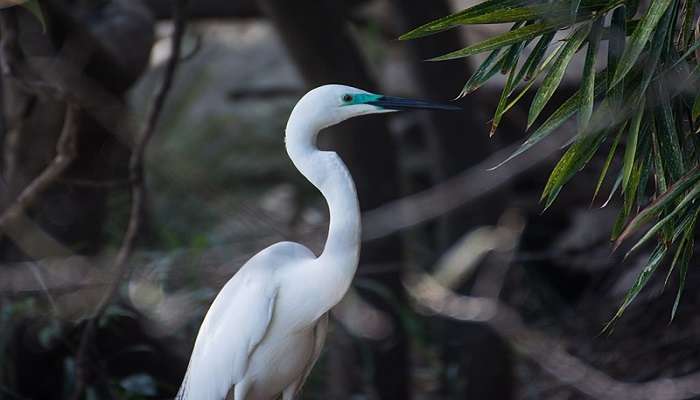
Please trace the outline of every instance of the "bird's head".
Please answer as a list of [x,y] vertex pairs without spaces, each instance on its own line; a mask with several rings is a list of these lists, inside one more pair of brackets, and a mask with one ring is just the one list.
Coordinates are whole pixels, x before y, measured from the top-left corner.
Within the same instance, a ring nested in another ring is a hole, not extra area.
[[461,110],[457,106],[429,101],[386,96],[372,93],[359,89],[347,86],[334,84],[321,86],[310,91],[300,100],[295,108],[294,113],[299,113],[305,120],[314,122],[318,128],[324,128],[336,124],[352,117],[369,114],[392,112],[401,110],[418,109]]

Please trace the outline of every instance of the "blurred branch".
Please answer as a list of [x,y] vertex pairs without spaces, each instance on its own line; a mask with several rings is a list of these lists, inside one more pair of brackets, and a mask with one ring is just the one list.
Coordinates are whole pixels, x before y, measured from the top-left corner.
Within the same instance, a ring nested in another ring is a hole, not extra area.
[[145,150],[150,140],[153,135],[167,97],[171,89],[177,67],[181,57],[181,45],[186,26],[188,0],[176,0],[173,4],[173,15],[175,27],[170,57],[166,65],[163,80],[153,100],[144,125],[136,137],[129,164],[129,171],[132,195],[129,222],[124,238],[114,263],[115,274],[113,279],[92,316],[88,321],[83,333],[76,358],[76,388],[72,398],[77,400],[81,397],[85,389],[88,352],[95,334],[97,321],[104,312],[115,296],[122,281],[128,269],[127,261],[133,250],[142,222],[144,210],[145,188],[143,180],[143,167]]
[[[199,0],[192,3],[189,13],[189,19],[211,19],[234,18],[262,18],[263,15],[258,4],[257,0],[223,1],[219,0]],[[171,0],[146,0],[146,4],[157,19],[170,19],[172,15]],[[344,10],[358,5],[362,5],[366,1],[356,1],[349,2],[337,2],[337,6]]]
[[[642,383],[620,382],[566,351],[566,345],[560,340],[549,336],[525,325],[517,310],[497,298],[498,289],[494,293],[494,297],[485,297],[461,295],[452,290],[453,282],[441,283],[432,275],[422,272],[408,273],[404,283],[408,293],[419,306],[439,315],[461,321],[486,324],[502,337],[518,352],[536,363],[544,370],[563,383],[571,386],[583,393],[597,399],[607,400],[624,399],[659,400],[678,400],[690,398],[700,394],[700,371],[676,378],[664,378]],[[477,241],[464,239],[449,251],[452,255],[459,254],[465,255],[474,252],[481,254],[484,246]],[[510,240],[502,240],[496,245],[486,247],[511,251],[518,235],[511,235]],[[466,270],[471,271],[471,261],[476,258],[472,255],[463,258],[466,262],[461,265]],[[455,256],[450,256],[452,264],[457,262]],[[503,262],[510,263],[510,259]]]
[[0,217],[0,228],[5,229],[9,223],[22,215],[27,208],[31,206],[34,201],[60,177],[76,156],[76,148],[78,120],[79,113],[77,106],[69,103],[65,115],[63,128],[56,147],[56,154],[51,162],[42,173],[38,176],[22,191],[14,202],[4,211]]
[[341,301],[331,311],[333,317],[352,335],[359,338],[368,339],[377,341],[386,339],[393,334],[394,327],[390,316],[362,298],[355,288],[351,287]]
[[[261,17],[262,15],[258,6],[256,0],[231,1],[209,0],[198,0],[192,4],[188,14],[190,19],[207,18],[248,18]],[[147,5],[157,19],[170,19],[173,13],[171,4],[173,0],[146,0]]]
[[494,170],[489,170],[512,154],[519,148],[520,144],[511,145],[464,172],[430,189],[397,200],[363,213],[363,240],[367,241],[377,239],[430,220],[484,198],[549,160],[570,140],[566,135],[554,135],[546,141],[540,144],[537,150],[526,152]]

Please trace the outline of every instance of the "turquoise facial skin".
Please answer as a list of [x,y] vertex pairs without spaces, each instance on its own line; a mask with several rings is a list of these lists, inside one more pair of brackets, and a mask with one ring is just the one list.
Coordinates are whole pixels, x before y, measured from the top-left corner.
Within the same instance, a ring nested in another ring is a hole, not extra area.
[[375,101],[382,97],[382,95],[372,94],[354,94],[353,93],[352,98],[349,102],[345,102],[344,106],[345,105],[352,105],[365,104],[369,102]]

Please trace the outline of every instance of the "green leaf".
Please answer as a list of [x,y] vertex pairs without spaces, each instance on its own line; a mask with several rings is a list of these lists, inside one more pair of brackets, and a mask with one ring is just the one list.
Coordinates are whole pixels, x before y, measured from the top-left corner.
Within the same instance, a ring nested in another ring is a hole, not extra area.
[[667,181],[666,179],[665,164],[662,158],[656,125],[652,125],[652,129],[651,131],[652,137],[653,153],[652,151],[654,168],[655,172],[654,176],[656,183],[658,193],[662,193],[666,191],[668,187]]
[[623,6],[613,11],[610,23],[610,37],[608,41],[608,52],[607,59],[608,81],[609,86],[608,89],[610,101],[613,108],[620,108],[622,102],[624,89],[623,84],[615,87],[611,83],[613,79],[615,70],[616,70],[625,48],[626,33],[626,8]]
[[588,38],[588,47],[584,67],[581,87],[582,93],[582,102],[578,114],[578,128],[579,134],[583,132],[588,124],[593,111],[593,107],[595,94],[595,67],[599,44],[602,31],[602,18],[593,23],[590,34]]
[[672,244],[676,242],[683,237],[686,236],[688,230],[694,231],[694,226],[700,213],[700,208],[690,208],[684,217],[681,218],[677,224],[675,224],[674,231],[671,240]]
[[616,150],[623,132],[626,125],[623,125],[622,129],[620,129],[611,147],[603,167],[600,174],[594,193],[591,203],[594,202],[601,187],[605,179],[608,170],[614,157]]
[[651,34],[673,0],[653,0],[646,13],[632,35],[616,69],[610,86],[613,87],[621,81],[635,64],[644,47],[648,41]]
[[406,40],[418,38],[434,34],[453,28],[462,24],[461,20],[465,20],[487,14],[491,12],[526,4],[530,2],[526,0],[489,0],[454,14],[432,21],[412,30],[398,38],[401,40]]
[[[623,207],[616,221],[611,234],[611,241],[617,240],[626,226],[626,222],[631,213],[635,209],[635,205],[640,203],[645,184],[648,177],[650,161],[651,157],[649,157],[648,151],[650,144],[649,135],[643,135],[638,146],[638,152],[639,156],[634,162],[628,184],[622,188],[623,196]],[[648,125],[643,125],[642,132],[648,131]]]
[[578,13],[580,5],[581,5],[581,0],[572,0],[570,6],[570,17],[573,19],[575,19]]
[[662,75],[670,70],[671,70],[680,64],[686,61],[687,58],[694,54],[696,49],[700,48],[700,40],[696,40],[681,57],[680,57],[660,74],[658,75]]
[[556,32],[549,32],[541,37],[531,53],[526,60],[522,68],[524,75],[524,80],[529,81],[533,78],[537,71],[540,63],[545,56],[547,48],[553,39]]
[[[694,243],[692,239],[686,241],[686,245],[683,248],[682,255],[679,261],[679,285],[672,309],[671,316],[671,322],[674,319],[677,311],[684,288],[687,274],[688,266],[694,252]],[[674,264],[676,262],[674,258]]]
[[623,302],[611,320],[607,323],[603,329],[603,332],[607,331],[613,325],[615,321],[621,317],[624,312],[634,300],[640,292],[646,285],[658,267],[669,249],[665,245],[659,244],[652,253],[646,265],[639,274],[632,287],[627,293]]
[[693,22],[695,18],[695,0],[685,1],[683,4],[683,16],[680,31],[679,46],[682,48],[687,46],[691,43],[693,36]]
[[603,14],[623,2],[622,0],[597,0],[575,1],[576,5],[567,0],[563,1],[534,3],[530,1],[517,1],[498,0],[484,2],[452,15],[435,20],[414,29],[398,38],[402,40],[413,39],[434,34],[462,25],[485,24],[493,24],[537,20],[552,20],[556,19],[573,22],[572,16],[579,18],[589,18],[596,13]]
[[480,87],[497,72],[500,70],[500,65],[502,58],[497,58],[502,49],[496,49],[490,53],[488,57],[486,58],[472,75],[463,88],[458,97],[461,98],[472,92]]
[[[517,66],[518,61],[523,48],[528,45],[530,41],[528,40],[511,45],[505,55],[501,64],[501,73],[506,74]],[[519,24],[514,24],[513,30],[519,29],[522,26]],[[516,86],[517,82],[514,81],[512,86]]]
[[694,122],[697,121],[697,120],[700,115],[700,94],[698,94],[695,98],[692,108],[692,118]]
[[456,51],[434,58],[427,61],[441,61],[461,58],[507,46],[516,43],[532,39],[554,31],[567,25],[566,21],[559,21],[557,22],[546,22],[529,25],[523,27],[500,35]]
[[629,182],[633,164],[635,159],[636,152],[639,133],[640,128],[645,109],[645,99],[643,96],[639,101],[639,107],[630,126],[623,161],[623,179],[622,183],[623,187],[627,187]]
[[574,55],[582,43],[586,38],[591,27],[590,24],[584,24],[577,29],[568,39],[566,44],[562,50],[554,64],[545,77],[541,86],[532,102],[528,116],[527,127],[530,127],[554,93],[559,85],[564,75],[565,71]]
[[622,180],[622,174],[620,173],[615,180],[611,189],[611,191],[606,200],[601,206],[601,208],[605,208],[610,202],[616,191],[617,191],[621,184]]
[[671,13],[667,13],[659,24],[651,40],[649,55],[647,57],[645,61],[645,65],[642,82],[639,88],[639,93],[645,93],[653,77],[657,75],[658,71],[657,67],[662,52],[665,47],[665,41],[669,27],[671,26],[673,21],[671,17]]
[[673,221],[673,218],[681,212],[684,211],[686,206],[691,202],[697,199],[700,194],[700,184],[696,183],[695,185],[685,196],[672,211],[650,228],[640,240],[629,250],[628,254],[634,252],[653,236],[657,232],[668,223]]
[[25,2],[20,6],[26,9],[38,19],[42,26],[43,32],[46,33],[47,28],[45,19],[40,5],[39,0],[29,0]]
[[[563,45],[559,45],[561,47],[556,50],[542,63],[541,68],[537,70],[534,76],[515,98],[509,102],[503,110],[503,112],[506,112],[516,105],[529,90],[534,84],[538,76],[547,68],[554,58],[554,57]],[[508,94],[510,96],[515,89],[515,87],[522,77],[522,68],[521,71],[516,77],[512,85]]]
[[671,238],[671,243],[678,243],[678,247],[671,263],[671,267],[669,268],[664,281],[664,287],[668,284],[668,280],[671,278],[671,274],[677,263],[681,252],[681,248],[685,245],[688,240],[693,239],[693,233],[695,230],[695,224],[700,213],[700,208],[696,208],[695,210],[688,210],[683,218],[681,218],[680,222],[674,230],[672,240]]
[[[514,67],[510,72],[506,83],[502,91],[492,124],[489,135],[492,137],[500,122],[505,111],[504,110],[508,98],[508,94],[511,88],[514,84],[514,79],[516,74],[516,70]],[[517,62],[517,56],[514,61]]]
[[[535,145],[543,140],[570,118],[575,115],[580,106],[580,90],[569,97],[546,121],[542,123],[516,151],[503,161],[489,170],[493,170],[499,167],[528,150]],[[595,95],[598,96],[605,92],[606,84],[606,72],[602,71],[597,77],[595,87]]]
[[649,222],[662,210],[673,202],[682,195],[700,179],[700,172],[696,166],[669,188],[654,201],[636,215],[628,224],[622,233],[617,239],[615,245],[616,248],[628,237],[642,226]]
[[672,272],[677,264],[680,264],[679,275],[680,281],[678,290],[672,311],[671,320],[674,319],[684,286],[687,273],[687,268],[694,252],[694,237],[695,228],[700,208],[688,214],[679,227],[674,236],[674,242],[682,235],[680,242],[664,282],[664,286],[666,286]]
[[577,172],[585,166],[595,153],[606,137],[606,130],[602,130],[596,133],[583,136],[568,149],[559,161],[553,170],[544,188],[541,200],[545,200],[545,210],[551,205],[556,198],[559,191],[568,180]]
[[657,125],[656,125],[659,144],[660,155],[667,175],[667,180],[670,184],[682,176],[684,170],[683,161],[683,154],[681,150],[678,135],[676,131],[676,125],[671,105],[671,101],[666,92],[657,85],[657,97],[660,101],[661,105],[658,118],[656,118]]
[[[647,187],[649,184],[651,174],[652,176],[653,169],[651,166],[653,162],[653,157],[650,156],[645,158],[645,164],[640,170],[639,184],[637,185],[636,202],[636,210],[638,211],[644,208],[645,206],[653,201],[653,197],[649,196],[647,193]],[[630,213],[635,208],[635,204],[630,204]]]

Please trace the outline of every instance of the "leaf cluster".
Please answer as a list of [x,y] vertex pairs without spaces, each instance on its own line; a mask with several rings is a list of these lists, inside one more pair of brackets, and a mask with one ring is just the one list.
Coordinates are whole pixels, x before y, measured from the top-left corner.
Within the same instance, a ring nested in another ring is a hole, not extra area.
[[[569,145],[552,172],[542,194],[545,209],[553,203],[564,186],[603,148],[608,152],[593,195],[594,201],[607,176],[614,176],[610,197],[619,196],[623,204],[610,236],[616,247],[634,235],[641,236],[630,252],[654,239],[656,247],[610,323],[620,317],[661,265],[668,265],[666,280],[677,270],[679,286],[670,318],[675,316],[693,251],[696,224],[700,210],[700,140],[698,136],[700,109],[698,58],[700,54],[700,27],[696,26],[696,0],[653,0],[643,10],[635,0],[488,0],[469,8],[423,25],[403,35],[401,39],[415,39],[465,25],[511,23],[508,31],[467,47],[430,59],[434,61],[450,60],[490,52],[462,88],[461,97],[473,92],[498,73],[508,75],[492,122],[491,135],[495,132],[504,114],[520,101],[529,90],[536,89],[527,118],[528,139],[504,163],[530,149],[571,119],[576,118],[577,128]],[[569,66],[577,55],[585,60],[578,90],[546,117],[543,111],[559,87]],[[601,51],[603,42],[607,42],[607,54]]]

